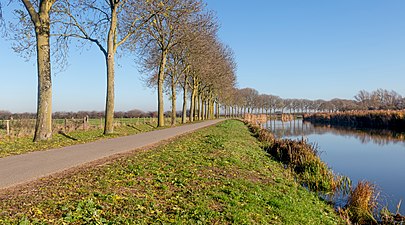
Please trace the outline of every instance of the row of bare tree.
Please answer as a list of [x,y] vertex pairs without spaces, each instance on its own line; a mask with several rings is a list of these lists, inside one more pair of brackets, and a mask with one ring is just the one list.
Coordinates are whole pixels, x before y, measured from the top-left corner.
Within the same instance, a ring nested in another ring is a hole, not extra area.
[[362,90],[355,96],[353,100],[336,98],[328,101],[320,99],[319,100],[297,99],[283,99],[278,96],[265,94],[260,94],[257,90],[250,88],[239,89],[235,88],[225,96],[224,94],[223,106],[227,115],[238,116],[247,113],[282,113],[286,112],[293,113],[324,112],[331,112],[357,110],[400,110],[405,109],[405,98],[396,92],[380,89],[370,92]]
[[[214,111],[218,114],[221,95],[234,88],[235,82],[235,64],[232,51],[218,40],[217,35],[218,26],[212,12],[206,9],[202,0],[108,0],[104,1],[84,0],[12,0],[0,5],[0,16],[2,28],[6,28],[6,36],[13,41],[13,49],[24,56],[36,55],[38,80],[38,98],[34,141],[45,140],[52,138],[52,68],[66,65],[68,52],[75,40],[82,45],[91,44],[96,45],[105,58],[107,83],[104,134],[113,133],[114,105],[114,80],[115,58],[118,53],[138,55],[137,59],[142,66],[142,72],[148,77],[149,85],[157,87],[158,97],[158,126],[164,126],[164,92],[168,93],[172,101],[172,125],[176,120],[176,101],[178,88],[183,91],[182,122],[186,122],[186,110],[190,111],[189,121],[214,117]],[[16,19],[6,18],[1,12],[6,9],[14,12]],[[186,109],[189,96],[190,108]]]

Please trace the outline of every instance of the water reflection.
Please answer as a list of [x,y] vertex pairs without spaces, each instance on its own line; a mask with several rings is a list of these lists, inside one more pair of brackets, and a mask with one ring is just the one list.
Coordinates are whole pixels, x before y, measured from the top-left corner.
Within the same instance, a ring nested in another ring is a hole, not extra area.
[[293,120],[288,122],[284,122],[279,120],[269,120],[264,126],[275,134],[275,136],[280,138],[287,137],[287,138],[304,137],[314,134],[318,134],[320,135],[329,133],[332,134],[347,137],[353,137],[359,140],[361,143],[366,144],[370,142],[381,146],[390,144],[395,143],[402,143],[405,147],[405,133],[400,133],[387,130],[356,129],[352,128],[333,126],[311,124],[310,122],[304,122],[301,120]]
[[[396,206],[400,200],[405,200],[405,134],[392,132],[390,131],[349,129],[341,127],[317,126],[307,122],[303,123],[302,120],[296,120],[285,122],[272,120],[262,125],[272,131],[276,137],[296,139],[303,137],[307,139],[311,143],[316,143],[321,153],[320,158],[327,163],[335,173],[350,177],[354,184],[362,180],[367,180],[377,185],[378,189],[380,193],[379,198],[380,206],[388,206],[391,211],[396,212]],[[401,214],[405,215],[405,208],[403,205],[400,210]]]

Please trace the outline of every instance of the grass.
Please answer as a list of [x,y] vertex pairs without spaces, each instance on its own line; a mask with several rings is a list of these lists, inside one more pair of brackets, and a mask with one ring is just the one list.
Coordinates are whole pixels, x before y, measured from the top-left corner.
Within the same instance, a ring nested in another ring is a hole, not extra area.
[[269,155],[261,149],[261,145],[241,121],[229,120],[215,126],[206,128],[179,138],[157,148],[141,152],[98,166],[79,171],[63,177],[42,179],[40,183],[3,193],[0,198],[0,224],[163,224],[338,224],[342,222],[330,206],[296,182],[290,172],[284,169],[283,165],[270,159]]
[[282,163],[293,171],[296,177],[300,182],[311,190],[325,194],[332,194],[338,190],[347,190],[351,182],[345,177],[335,175],[331,170],[320,158],[317,151],[317,147],[308,143],[305,139],[299,140],[281,139],[275,138],[271,132],[256,125],[249,125],[250,130],[254,133],[258,140],[262,143],[263,149],[267,152],[276,160]]
[[147,124],[138,124],[140,125],[123,126],[119,126],[114,129],[115,134],[111,135],[103,135],[103,129],[96,129],[85,131],[76,131],[70,132],[66,135],[58,133],[54,133],[52,140],[48,141],[43,141],[35,143],[32,141],[32,137],[25,137],[13,139],[0,139],[0,158],[12,155],[24,154],[24,153],[43,150],[62,147],[72,145],[86,143],[101,139],[110,138],[121,136],[130,135],[150,131],[156,129],[152,126]]

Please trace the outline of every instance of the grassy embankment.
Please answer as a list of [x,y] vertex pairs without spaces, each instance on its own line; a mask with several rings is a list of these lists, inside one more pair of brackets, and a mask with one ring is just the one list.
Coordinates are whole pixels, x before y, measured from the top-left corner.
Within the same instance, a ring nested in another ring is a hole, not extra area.
[[216,126],[210,127],[184,136],[152,150],[139,152],[127,157],[100,166],[82,170],[61,178],[47,178],[36,184],[7,193],[2,193],[0,204],[0,224],[13,224],[20,222],[67,224],[109,224],[166,224],[170,223],[179,224],[335,224],[342,223],[331,206],[319,199],[316,194],[308,191],[296,182],[291,172],[285,169],[281,163],[273,161],[262,148],[262,144],[254,137],[243,123],[235,120],[228,120]]
[[249,127],[262,144],[263,148],[277,160],[281,162],[291,170],[298,181],[309,189],[323,195],[328,194],[333,194],[337,192],[348,195],[347,203],[344,207],[338,209],[340,216],[349,224],[402,224],[401,222],[405,221],[404,217],[398,213],[394,214],[390,212],[385,208],[380,212],[377,211],[377,198],[378,194],[374,185],[366,181],[361,181],[353,188],[349,178],[335,175],[319,157],[316,148],[303,140],[276,139],[270,132],[265,129],[260,128],[260,126],[249,124]]
[[307,143],[304,139],[302,140],[276,139],[268,130],[260,128],[260,126],[249,124],[250,129],[262,144],[263,149],[292,171],[297,181],[310,190],[323,195],[333,195],[338,192],[349,196],[349,200],[343,209],[338,209],[340,216],[349,224],[376,224],[377,222],[373,215],[375,208],[376,201],[374,197],[376,193],[374,187],[367,182],[359,182],[355,188],[352,188],[350,180],[346,177],[334,174],[326,164],[319,157],[316,147]]
[[309,121],[316,124],[321,124],[341,126],[347,126],[357,128],[368,128],[385,129],[399,131],[405,131],[405,110],[397,111],[375,111],[358,111],[348,112],[326,113],[318,113],[314,114],[304,115],[304,121]]
[[[103,130],[100,125],[100,120],[90,120],[89,122],[93,127],[87,130],[80,129],[69,132],[54,132],[52,140],[34,143],[32,140],[32,136],[33,135],[15,138],[6,138],[0,139],[0,158],[12,155],[17,155],[29,152],[38,151],[67,146],[92,142],[101,139],[112,138],[116,137],[136,134],[151,131],[156,129],[156,121],[153,121],[149,118],[137,118],[133,119],[116,119],[117,125],[114,129],[115,134],[109,135],[103,135]],[[62,119],[58,124],[63,124]],[[177,124],[181,124],[179,120]],[[169,127],[170,123],[167,123]]]

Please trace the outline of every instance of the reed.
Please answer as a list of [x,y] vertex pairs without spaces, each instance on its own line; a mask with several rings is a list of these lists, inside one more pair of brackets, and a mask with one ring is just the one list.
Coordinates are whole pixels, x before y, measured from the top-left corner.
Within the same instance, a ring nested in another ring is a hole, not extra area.
[[325,113],[308,114],[303,117],[304,121],[309,121],[316,124],[338,125],[342,126],[346,126],[358,128],[371,128],[386,129],[400,131],[405,131],[405,111],[403,110],[392,111],[384,110],[374,110],[372,111],[353,111],[347,112]]
[[367,181],[360,181],[354,189],[350,193],[346,207],[347,212],[351,221],[356,224],[377,224],[377,220],[374,218],[373,213],[377,206],[377,195],[375,187],[373,184]]
[[329,168],[320,158],[318,154],[317,147],[308,143],[303,139],[299,140],[279,139],[274,138],[273,134],[267,130],[263,129],[258,126],[247,123],[252,133],[263,145],[264,150],[270,154],[275,160],[279,161],[288,167],[295,173],[298,180],[305,186],[311,190],[321,192],[326,194],[333,193],[339,189],[348,188],[350,182],[347,178],[335,175]]
[[268,132],[268,131],[264,129],[260,129],[257,133],[258,133],[258,140],[261,142],[269,144],[273,143],[275,139],[274,135],[270,132]]
[[328,194],[333,193],[340,188],[345,186],[344,181],[347,181],[342,177],[336,176],[320,158],[318,154],[317,147],[308,143],[303,139],[299,140],[279,139],[275,139],[272,144],[268,146],[264,149],[276,159],[292,169],[303,184],[311,190]]
[[286,122],[290,121],[295,119],[295,116],[292,114],[282,114],[281,117],[281,121]]

